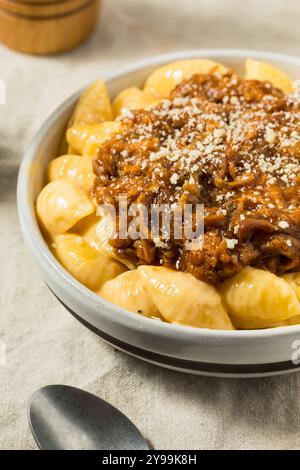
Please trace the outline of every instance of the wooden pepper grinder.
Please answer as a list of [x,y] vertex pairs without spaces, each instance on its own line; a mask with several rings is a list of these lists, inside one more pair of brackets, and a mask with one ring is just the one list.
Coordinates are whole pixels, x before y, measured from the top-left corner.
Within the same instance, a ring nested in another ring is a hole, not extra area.
[[87,39],[92,33],[97,22],[100,4],[100,0],[0,0],[0,42],[12,48],[22,52],[33,54],[51,54],[60,53],[71,49],[77,46]]

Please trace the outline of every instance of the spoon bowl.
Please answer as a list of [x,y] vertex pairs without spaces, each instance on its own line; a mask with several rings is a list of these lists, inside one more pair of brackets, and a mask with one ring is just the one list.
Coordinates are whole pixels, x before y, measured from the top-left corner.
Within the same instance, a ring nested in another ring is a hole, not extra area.
[[40,389],[33,395],[29,404],[28,415],[31,430],[38,447],[44,450],[148,450],[149,446],[140,432],[132,422],[120,411],[105,401],[87,392],[74,387],[62,385],[50,385]]

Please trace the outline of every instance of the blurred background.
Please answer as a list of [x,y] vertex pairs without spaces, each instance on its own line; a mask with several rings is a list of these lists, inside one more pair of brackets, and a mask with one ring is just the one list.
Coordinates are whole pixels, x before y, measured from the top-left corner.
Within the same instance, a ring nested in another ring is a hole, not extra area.
[[57,56],[41,57],[18,53],[0,45],[0,79],[5,80],[7,84],[7,106],[0,109],[1,148],[8,150],[15,156],[24,146],[50,112],[68,95],[83,85],[107,71],[134,60],[159,53],[195,48],[250,48],[281,52],[298,55],[300,51],[300,32],[299,28],[300,4],[298,0],[145,0],[102,0],[102,5],[95,33],[90,39],[77,49]]

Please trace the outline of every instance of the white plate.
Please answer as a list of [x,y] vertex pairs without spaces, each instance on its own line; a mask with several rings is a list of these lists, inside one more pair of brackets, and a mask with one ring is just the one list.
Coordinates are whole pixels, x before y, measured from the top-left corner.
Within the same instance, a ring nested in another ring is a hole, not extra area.
[[[297,365],[292,363],[292,355],[295,351],[295,341],[300,339],[300,326],[281,327],[276,329],[241,331],[222,331],[192,328],[169,324],[146,318],[120,308],[104,300],[86,288],[72,277],[59,263],[51,253],[40,232],[35,216],[34,205],[36,197],[43,185],[46,166],[50,159],[57,154],[59,143],[75,104],[82,91],[81,90],[60,106],[42,126],[25,155],[20,168],[18,184],[18,205],[20,221],[25,241],[42,274],[45,281],[52,291],[74,316],[106,341],[118,348],[147,361],[166,367],[187,372],[206,375],[237,377],[254,377],[262,375],[272,375],[299,370]],[[243,75],[245,58],[252,57],[272,64],[282,69],[293,79],[300,79],[300,60],[296,58],[277,54],[243,50],[218,50],[212,49],[182,52],[149,58],[102,77],[106,80],[111,96],[115,96],[120,90],[133,85],[141,85],[147,76],[160,65],[177,60],[189,58],[208,58],[221,62]]]

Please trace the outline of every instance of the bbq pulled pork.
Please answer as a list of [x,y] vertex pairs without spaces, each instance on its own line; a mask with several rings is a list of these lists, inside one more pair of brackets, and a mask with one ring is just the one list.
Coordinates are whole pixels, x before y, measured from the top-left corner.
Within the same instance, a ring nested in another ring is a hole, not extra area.
[[137,264],[163,265],[191,273],[197,278],[213,284],[228,278],[249,265],[266,269],[277,274],[300,269],[300,177],[299,173],[300,145],[300,94],[297,89],[292,95],[285,95],[269,83],[239,79],[232,72],[225,75],[196,75],[178,85],[168,98],[148,110],[129,111],[121,120],[121,130],[100,146],[94,164],[96,178],[92,193],[98,204],[112,204],[118,213],[119,195],[127,195],[128,210],[132,204],[143,204],[150,209],[152,204],[167,204],[174,208],[189,204],[204,204],[204,243],[200,249],[187,249],[188,240],[183,236],[180,240],[174,237],[174,221],[171,217],[171,231],[167,236],[161,231],[158,237],[150,237],[150,218],[143,228],[148,237],[133,239],[128,236],[122,239],[116,232],[109,242],[114,249]]

